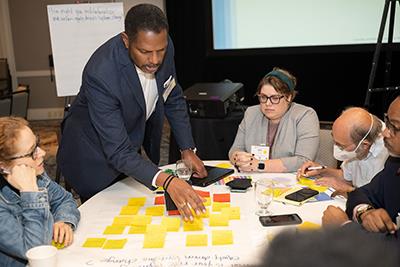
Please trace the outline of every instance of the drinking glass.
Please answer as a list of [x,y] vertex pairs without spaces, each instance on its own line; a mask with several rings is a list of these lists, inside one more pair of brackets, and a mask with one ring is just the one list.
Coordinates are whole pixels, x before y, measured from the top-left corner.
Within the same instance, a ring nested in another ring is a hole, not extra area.
[[192,172],[192,166],[190,161],[186,160],[178,160],[176,163],[176,175],[181,179],[187,181],[191,178]]
[[269,214],[268,209],[268,207],[273,199],[273,184],[271,180],[263,178],[264,179],[259,179],[255,184],[255,197],[259,208],[256,212],[256,214],[260,216],[264,216]]

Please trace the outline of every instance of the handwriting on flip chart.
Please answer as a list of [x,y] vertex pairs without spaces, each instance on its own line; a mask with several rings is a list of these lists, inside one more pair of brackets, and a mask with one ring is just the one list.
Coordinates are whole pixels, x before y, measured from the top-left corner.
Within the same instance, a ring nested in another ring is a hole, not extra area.
[[123,19],[123,15],[119,10],[90,5],[86,5],[76,6],[80,8],[73,7],[70,5],[65,5],[63,6],[49,6],[48,10],[50,18],[53,23],[59,22],[74,23],[83,23],[87,21],[95,22],[98,21],[104,22],[105,21],[120,21]]
[[132,267],[130,266],[144,267],[167,266],[170,264],[175,264],[172,266],[197,266],[220,267],[229,266],[233,267],[252,266],[249,264],[244,264],[240,262],[240,256],[224,255],[219,255],[215,254],[213,255],[193,255],[171,256],[148,257],[138,258],[132,257],[128,257],[108,256],[101,259],[97,259],[87,260],[86,263],[87,266],[101,266],[124,267]]

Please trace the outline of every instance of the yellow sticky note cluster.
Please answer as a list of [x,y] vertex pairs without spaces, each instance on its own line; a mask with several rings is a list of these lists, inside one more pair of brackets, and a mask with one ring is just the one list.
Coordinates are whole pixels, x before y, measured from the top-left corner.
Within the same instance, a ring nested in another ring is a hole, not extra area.
[[175,232],[179,231],[181,219],[176,217],[163,217],[161,223],[161,225],[165,226],[167,231],[171,232]]
[[104,235],[117,234],[123,234],[125,227],[125,225],[110,225],[112,226],[107,226],[103,233]]
[[91,248],[100,248],[104,246],[102,245],[106,242],[106,238],[87,238],[82,247]]
[[164,246],[166,234],[166,227],[163,225],[147,225],[146,234],[144,235],[144,239],[143,248],[163,248]]
[[129,198],[128,201],[128,206],[144,206],[144,205],[146,201],[146,197],[136,197],[132,198]]
[[221,214],[210,214],[209,221],[209,225],[212,226],[229,226],[229,214],[223,213],[219,213]]
[[202,219],[195,216],[192,222],[188,221],[188,222],[183,221],[183,230],[186,231],[202,231],[204,226],[203,223]]
[[221,210],[221,214],[226,214],[229,218],[229,220],[240,220],[240,207],[229,207],[227,208],[222,208]]
[[195,235],[187,235],[186,238],[186,246],[190,247],[193,246],[207,246],[208,244],[208,238],[207,234],[199,234]]
[[120,215],[136,215],[140,209],[140,206],[124,206],[121,208]]
[[216,212],[217,211],[221,211],[222,208],[225,208],[230,207],[230,203],[226,202],[213,202],[212,209],[212,211]]
[[233,232],[230,230],[213,230],[212,233],[212,245],[226,245],[233,244]]
[[156,205],[158,206],[153,206],[146,208],[145,215],[154,216],[163,216],[164,214],[164,206]]
[[122,239],[110,240],[110,239],[106,241],[103,247],[103,249],[122,249],[125,245],[127,241],[127,239]]

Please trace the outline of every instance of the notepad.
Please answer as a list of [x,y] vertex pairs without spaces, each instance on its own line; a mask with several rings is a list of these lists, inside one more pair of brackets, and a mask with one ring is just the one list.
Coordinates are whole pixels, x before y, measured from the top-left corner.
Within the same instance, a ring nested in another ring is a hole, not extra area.
[[121,208],[120,215],[136,215],[140,209],[142,207],[138,206],[124,206]]
[[213,230],[212,233],[212,245],[226,245],[233,244],[233,232],[230,230]]
[[240,220],[240,207],[228,207],[226,208],[222,208],[221,211],[222,214],[226,214],[229,218],[229,220]]
[[188,222],[183,221],[183,230],[186,231],[202,231],[203,229],[203,220],[201,218],[195,217],[194,216],[193,222],[188,221]]
[[118,234],[122,234],[124,232],[125,226],[123,225],[110,225],[112,226],[107,226],[103,233],[105,235]]
[[209,219],[209,226],[229,226],[229,214],[219,213],[221,214],[210,214]]
[[165,207],[163,206],[157,205],[159,206],[153,206],[146,208],[145,215],[154,216],[163,216],[164,214]]
[[122,239],[110,240],[110,239],[106,241],[103,247],[103,249],[122,249],[125,245],[127,241],[127,239]]
[[82,247],[91,248],[99,248],[103,247],[104,243],[106,242],[106,238],[87,238]]
[[190,247],[195,246],[207,246],[208,244],[208,238],[207,234],[200,234],[192,235],[192,234],[186,236],[186,246]]
[[128,205],[131,206],[142,206],[144,205],[146,201],[146,197],[135,197],[133,198],[129,198],[128,201]]

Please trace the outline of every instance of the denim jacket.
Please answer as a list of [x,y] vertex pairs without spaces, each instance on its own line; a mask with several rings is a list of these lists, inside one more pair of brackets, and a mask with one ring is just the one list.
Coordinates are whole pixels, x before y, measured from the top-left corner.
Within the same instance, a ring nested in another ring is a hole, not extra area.
[[60,221],[67,222],[76,228],[80,218],[80,213],[74,200],[71,194],[59,185],[53,181],[45,173],[37,177],[37,183],[39,188],[39,192],[21,192],[19,196],[7,183],[0,190],[0,266],[24,266],[27,262],[25,254],[32,247],[51,244],[53,233],[53,224]]

